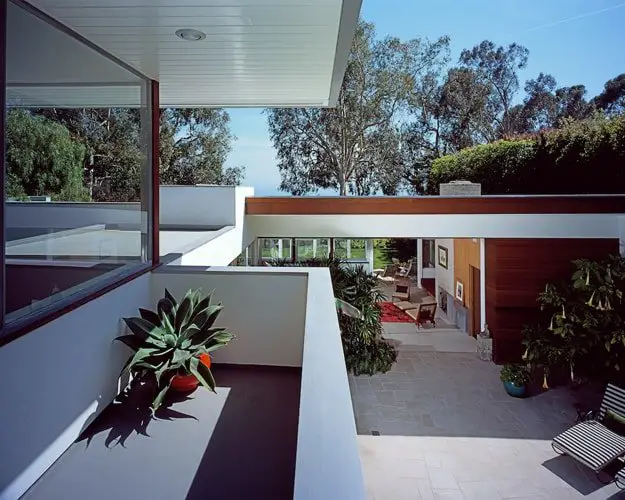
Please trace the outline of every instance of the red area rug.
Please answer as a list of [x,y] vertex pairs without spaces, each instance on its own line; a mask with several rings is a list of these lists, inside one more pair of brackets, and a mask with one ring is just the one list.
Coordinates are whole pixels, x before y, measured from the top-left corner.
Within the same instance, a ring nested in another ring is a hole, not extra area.
[[381,322],[404,323],[413,323],[414,321],[412,318],[398,308],[391,302],[379,302],[378,304],[381,309]]

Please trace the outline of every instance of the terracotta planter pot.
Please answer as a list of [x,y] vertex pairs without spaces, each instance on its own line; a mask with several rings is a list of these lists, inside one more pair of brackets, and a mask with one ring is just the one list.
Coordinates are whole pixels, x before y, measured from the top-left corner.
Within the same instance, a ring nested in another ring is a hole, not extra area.
[[[177,391],[186,392],[191,391],[197,388],[199,384],[198,379],[194,375],[190,374],[191,375],[175,375],[172,379],[170,388]],[[200,357],[200,362],[210,369],[211,363],[211,357],[207,354],[202,354]]]

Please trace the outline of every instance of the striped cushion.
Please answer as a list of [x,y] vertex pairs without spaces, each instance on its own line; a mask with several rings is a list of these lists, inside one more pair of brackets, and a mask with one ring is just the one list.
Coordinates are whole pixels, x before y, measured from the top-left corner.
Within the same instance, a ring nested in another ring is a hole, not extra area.
[[577,424],[554,438],[553,442],[555,446],[595,471],[599,471],[615,459],[625,453],[625,438],[609,430],[602,424],[593,420]]
[[625,486],[625,468],[621,468],[618,472],[615,477],[616,482],[619,487],[624,488]]
[[625,390],[611,384],[609,384],[606,389],[600,409],[598,420],[602,421],[605,415],[605,411],[609,408],[620,414],[625,415]]

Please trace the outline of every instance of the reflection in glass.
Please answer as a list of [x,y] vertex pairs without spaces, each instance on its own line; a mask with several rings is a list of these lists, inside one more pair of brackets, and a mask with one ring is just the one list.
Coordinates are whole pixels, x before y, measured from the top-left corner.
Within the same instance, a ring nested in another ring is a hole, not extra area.
[[18,6],[9,2],[7,15],[6,162],[6,307],[8,321],[40,309],[102,280],[134,270],[150,258],[148,227],[148,208],[150,204],[150,137],[149,82]]

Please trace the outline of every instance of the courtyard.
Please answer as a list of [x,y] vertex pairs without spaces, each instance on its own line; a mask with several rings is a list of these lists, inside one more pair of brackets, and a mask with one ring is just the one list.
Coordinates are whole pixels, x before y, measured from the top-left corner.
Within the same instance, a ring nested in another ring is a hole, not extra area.
[[596,499],[625,498],[614,484],[603,485],[593,473],[568,457],[556,455],[550,444],[552,438],[576,421],[576,404],[592,407],[598,406],[601,395],[586,386],[576,391],[564,388],[555,388],[527,399],[515,399],[506,394],[499,379],[499,366],[479,360],[475,351],[475,341],[450,325],[437,321],[438,327],[417,330],[412,323],[384,323],[385,337],[396,343],[399,353],[397,362],[391,371],[383,375],[349,377],[366,488],[369,500],[466,499]]

